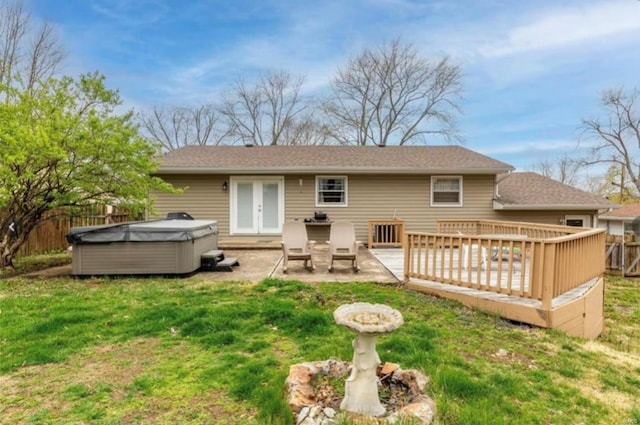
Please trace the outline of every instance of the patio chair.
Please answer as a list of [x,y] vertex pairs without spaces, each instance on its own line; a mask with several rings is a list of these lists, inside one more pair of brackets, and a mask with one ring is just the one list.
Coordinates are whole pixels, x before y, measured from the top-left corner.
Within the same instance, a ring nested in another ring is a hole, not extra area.
[[330,232],[329,251],[330,257],[329,272],[333,271],[333,264],[334,260],[350,260],[354,271],[359,271],[357,259],[358,250],[360,242],[356,240],[355,230],[353,224],[349,222],[335,222],[331,224]]
[[305,224],[301,222],[288,222],[283,225],[282,239],[281,243],[283,250],[283,272],[286,274],[289,260],[304,260],[304,267],[313,270],[315,269],[313,258],[315,241],[309,240]]
[[485,270],[487,263],[487,248],[484,246],[480,246],[477,244],[469,244],[464,243],[462,247],[462,269],[465,270],[468,268],[469,262],[469,256],[471,256],[471,268],[478,267],[482,269],[480,270]]
[[[465,270],[467,269],[469,262],[469,256],[471,256],[471,264],[472,268],[477,262],[478,257],[480,257],[478,266],[484,271],[487,263],[487,248],[483,246],[476,244],[468,244],[463,239],[461,248],[462,250],[461,258],[462,264],[462,269]],[[464,236],[464,233],[457,231],[456,233],[460,236]]]

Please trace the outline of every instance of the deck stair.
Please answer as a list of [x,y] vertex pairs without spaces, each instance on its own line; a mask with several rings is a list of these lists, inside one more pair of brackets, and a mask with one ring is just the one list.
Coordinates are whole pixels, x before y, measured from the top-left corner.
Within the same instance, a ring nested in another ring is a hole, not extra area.
[[224,252],[221,250],[214,249],[206,252],[201,255],[201,265],[200,269],[203,271],[225,271],[232,272],[234,266],[239,266],[239,260],[235,257],[225,257]]

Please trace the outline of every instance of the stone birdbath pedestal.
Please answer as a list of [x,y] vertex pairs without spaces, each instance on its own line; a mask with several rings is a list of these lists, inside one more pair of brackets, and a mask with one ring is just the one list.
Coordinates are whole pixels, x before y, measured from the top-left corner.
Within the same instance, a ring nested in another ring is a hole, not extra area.
[[376,349],[376,339],[379,334],[392,332],[404,323],[403,318],[400,312],[386,305],[365,303],[361,302],[339,306],[334,312],[334,319],[336,323],[344,326],[357,334],[352,343],[354,352],[351,372],[345,383],[345,396],[339,407],[344,410],[368,416],[382,416],[387,412],[379,400],[377,369],[381,362]]

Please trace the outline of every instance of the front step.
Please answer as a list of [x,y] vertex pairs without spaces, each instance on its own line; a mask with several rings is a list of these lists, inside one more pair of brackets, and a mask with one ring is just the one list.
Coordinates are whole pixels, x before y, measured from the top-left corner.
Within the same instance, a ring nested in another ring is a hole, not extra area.
[[236,257],[231,257],[225,258],[224,254],[222,250],[211,250],[206,252],[201,255],[201,270],[206,271],[233,271],[231,267],[240,265]]

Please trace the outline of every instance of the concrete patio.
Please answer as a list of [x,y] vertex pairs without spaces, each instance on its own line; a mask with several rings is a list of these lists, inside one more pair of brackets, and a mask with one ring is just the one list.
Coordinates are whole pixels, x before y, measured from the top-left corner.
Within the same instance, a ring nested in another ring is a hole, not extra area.
[[369,250],[361,247],[358,253],[359,272],[353,272],[350,261],[336,261],[332,272],[328,272],[329,257],[327,244],[318,244],[315,248],[314,258],[316,268],[313,272],[305,268],[303,261],[289,261],[287,274],[282,272],[282,249],[225,249],[225,255],[239,258],[240,267],[234,267],[233,272],[200,272],[195,276],[208,280],[237,280],[257,282],[267,278],[291,279],[309,283],[318,282],[372,282],[386,284],[399,284],[400,280],[393,275]]
[[[224,252],[227,257],[237,257],[241,266],[234,267],[232,272],[197,272],[194,277],[210,281],[226,281],[231,280],[257,282],[267,278],[291,279],[309,283],[318,282],[370,282],[386,284],[400,284],[400,279],[395,277],[370,251],[365,248],[361,247],[358,254],[360,271],[355,273],[352,269],[350,261],[335,261],[333,273],[328,271],[329,257],[327,244],[317,244],[315,250],[314,260],[316,268],[313,272],[305,268],[303,261],[290,261],[287,274],[282,272],[282,249],[249,249],[245,248],[225,249]],[[72,268],[70,264],[23,275],[15,278],[38,278],[71,276]]]

